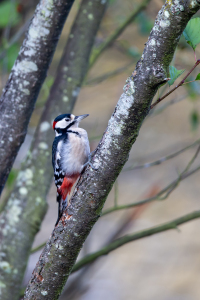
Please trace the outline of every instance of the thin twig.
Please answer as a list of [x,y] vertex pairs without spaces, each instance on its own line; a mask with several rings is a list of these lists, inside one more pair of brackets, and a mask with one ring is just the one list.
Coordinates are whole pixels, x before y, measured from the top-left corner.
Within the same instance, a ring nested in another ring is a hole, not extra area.
[[110,35],[106,40],[106,41],[101,44],[97,49],[94,49],[92,55],[91,54],[90,67],[88,68],[91,68],[94,64],[98,58],[102,53],[105,50],[116,40],[127,27],[130,23],[131,24],[141,11],[145,9],[148,4],[151,0],[146,0],[141,3],[132,13],[115,31],[115,32]]
[[191,160],[190,160],[188,164],[182,173],[183,176],[190,168],[193,163],[197,157],[200,151],[200,145],[199,145],[194,155]]
[[46,244],[46,242],[43,243],[38,246],[34,248],[30,251],[30,254],[32,254],[42,249]]
[[181,80],[177,86],[176,86],[162,97],[157,99],[157,101],[156,102],[152,104],[150,108],[152,109],[153,108],[165,98],[173,92],[179,87],[183,85],[186,79],[192,72],[200,63],[200,58],[199,61],[198,59],[192,68],[183,79],[184,80]]
[[182,149],[169,155],[162,157],[159,159],[153,162],[147,163],[141,165],[131,166],[127,168],[123,169],[123,171],[128,171],[138,169],[142,169],[151,167],[157,165],[161,164],[166,161],[173,158],[189,149],[195,146],[200,143],[200,139],[198,139],[198,140]]
[[[181,181],[185,179],[195,173],[200,170],[200,164],[199,166],[195,168],[189,172],[183,174],[178,177],[178,178],[168,185],[156,195],[152,197],[133,203],[119,206],[110,208],[106,210],[102,213],[102,216],[119,210],[126,209],[140,205],[146,203],[157,200],[166,200],[169,195]],[[166,194],[161,199],[161,197],[165,192]]]
[[148,113],[148,117],[151,117],[156,115],[162,112],[168,107],[174,104],[178,103],[183,100],[187,98],[188,94],[186,94],[180,97],[177,97],[167,102],[160,106],[156,109],[150,110],[149,115]]
[[90,85],[95,85],[100,83],[108,79],[121,73],[130,67],[132,67],[132,62],[129,62],[128,64],[123,67],[119,68],[115,70],[102,75],[95,78],[89,79],[86,81],[84,85],[86,86],[88,85],[92,86]]
[[191,80],[193,81],[188,81],[182,84],[184,85],[188,83],[191,83],[197,81],[195,80]]
[[200,217],[200,210],[199,210],[183,216],[166,223],[144,230],[140,231],[130,235],[126,235],[116,240],[98,251],[88,255],[76,263],[72,271],[72,272],[76,272],[84,266],[94,261],[98,258],[109,253],[114,250],[122,246],[123,245],[136,240],[156,234],[165,231],[172,229],[176,229],[178,225],[180,225],[189,221],[196,219]]

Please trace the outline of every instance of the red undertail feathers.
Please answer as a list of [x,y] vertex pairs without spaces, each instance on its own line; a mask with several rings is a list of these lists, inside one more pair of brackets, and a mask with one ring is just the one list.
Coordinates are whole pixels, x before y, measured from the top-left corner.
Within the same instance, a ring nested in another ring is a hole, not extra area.
[[60,188],[58,189],[57,190],[58,194],[61,195],[63,200],[65,200],[67,196],[68,195],[69,195],[73,186],[80,175],[81,174],[74,174],[68,177],[65,177]]

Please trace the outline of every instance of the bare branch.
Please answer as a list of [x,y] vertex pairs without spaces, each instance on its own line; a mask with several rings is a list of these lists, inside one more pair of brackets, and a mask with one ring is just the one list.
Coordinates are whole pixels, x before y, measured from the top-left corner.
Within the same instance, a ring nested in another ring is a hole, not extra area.
[[[151,202],[155,200],[164,200],[168,198],[168,197],[171,193],[178,185],[182,180],[190,176],[196,172],[199,171],[200,167],[200,166],[189,172],[188,171],[191,166],[198,155],[200,150],[200,145],[199,145],[194,155],[185,168],[182,172],[178,177],[178,178],[168,185],[162,190],[155,195],[155,196],[147,198],[143,200],[133,203],[126,205],[119,206],[115,206],[103,212],[102,215],[106,215],[107,214],[118,210],[125,209],[133,207]],[[166,194],[163,196],[161,195]]]
[[188,96],[188,94],[184,94],[186,95],[183,95],[179,97],[174,98],[171,100],[158,107],[158,108],[154,110],[154,109],[149,112],[149,116],[152,117],[150,116],[154,116],[162,112],[168,107],[174,104],[178,103],[183,100],[185,100]]
[[123,72],[127,69],[130,68],[131,64],[131,62],[128,63],[128,64],[123,67],[117,69],[113,71],[108,72],[105,74],[104,74],[101,76],[95,78],[89,79],[86,81],[84,85],[95,85],[101,83],[106,80],[106,79],[111,78]]
[[159,159],[153,162],[147,163],[141,165],[131,166],[123,169],[123,171],[128,171],[138,169],[142,169],[151,167],[157,165],[161,164],[166,161],[175,157],[189,149],[199,144],[200,143],[200,139],[199,139],[193,143],[192,144],[185,147],[178,151],[166,156],[162,157]]
[[[125,209],[131,208],[136,206],[151,202],[155,200],[159,200],[159,201],[167,199],[167,198],[171,192],[175,189],[180,182],[200,170],[200,166],[198,166],[191,171],[186,173],[184,172],[180,175],[179,175],[177,179],[172,182],[163,189],[158,193],[154,196],[149,198],[129,204],[126,205],[116,206],[108,209],[103,212],[102,215],[103,216],[109,213],[120,210]],[[166,194],[163,196],[161,195]]]
[[177,226],[198,218],[200,218],[200,211],[195,211],[179,218],[175,219],[171,221],[151,228],[134,233],[133,234],[124,236],[116,240],[104,247],[100,250],[91,254],[88,255],[79,261],[75,264],[72,270],[72,273],[77,271],[79,270],[86,265],[93,262],[100,257],[108,254],[112,251],[117,249],[122,246],[130,242],[146,237],[162,232],[173,229],[177,229]]
[[46,244],[46,242],[45,242],[43,243],[38,246],[34,248],[30,251],[30,254],[32,254],[42,249],[42,247],[43,249]]
[[107,38],[105,42],[102,43],[99,47],[94,49],[91,56],[90,63],[90,68],[92,67],[99,57],[107,48],[111,46],[114,41],[118,38],[127,27],[127,26],[131,24],[141,11],[145,9],[151,0],[144,0],[131,14],[113,33]]
[[159,103],[168,96],[172,93],[178,88],[184,84],[186,79],[200,63],[200,59],[198,60],[197,60],[192,68],[186,75],[183,79],[184,80],[181,80],[177,86],[176,86],[171,90],[163,96],[155,101],[151,106],[151,110],[152,109]]

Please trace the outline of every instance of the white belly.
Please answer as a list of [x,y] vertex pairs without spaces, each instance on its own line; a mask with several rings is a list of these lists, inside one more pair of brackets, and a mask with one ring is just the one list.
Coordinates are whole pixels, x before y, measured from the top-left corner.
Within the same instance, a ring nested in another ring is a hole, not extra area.
[[68,142],[66,146],[63,144],[61,151],[61,166],[65,173],[69,175],[82,172],[83,166],[88,160],[88,156],[90,152],[89,143],[86,131],[80,128],[76,128],[75,132],[76,131],[80,133],[81,137],[73,133],[68,133]]

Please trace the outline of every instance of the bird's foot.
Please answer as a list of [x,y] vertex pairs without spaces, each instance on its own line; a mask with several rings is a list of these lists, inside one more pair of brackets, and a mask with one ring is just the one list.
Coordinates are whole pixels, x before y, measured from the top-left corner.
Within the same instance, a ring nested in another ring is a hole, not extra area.
[[93,170],[97,170],[97,168],[95,168],[91,162],[92,154],[96,151],[91,152],[88,156],[88,160],[83,166],[83,170],[88,164]]

